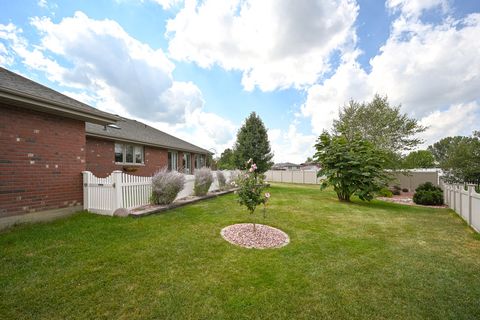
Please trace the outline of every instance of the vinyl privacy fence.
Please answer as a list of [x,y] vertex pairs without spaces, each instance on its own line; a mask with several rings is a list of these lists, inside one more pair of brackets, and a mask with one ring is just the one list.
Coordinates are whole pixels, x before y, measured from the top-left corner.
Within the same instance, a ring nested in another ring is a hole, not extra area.
[[447,205],[458,214],[474,229],[478,232],[480,232],[480,194],[475,191],[475,185],[469,185],[465,186],[461,184],[443,184],[444,196],[444,200]]
[[317,178],[317,170],[288,170],[284,171],[280,170],[270,170],[265,173],[266,177],[266,181],[273,182],[291,183],[308,184],[319,184],[319,178]]
[[[83,171],[84,209],[96,213],[106,215],[113,215],[116,210],[121,208],[130,209],[149,204],[150,197],[152,190],[152,177],[146,177],[129,175],[120,171],[113,171],[112,174],[105,178],[96,177],[91,171]],[[177,195],[176,199],[184,198],[193,194],[194,184],[195,179],[193,175],[185,175],[186,181],[184,187],[181,192]],[[209,191],[218,190],[219,186],[216,176],[216,172],[212,172],[214,179]],[[225,170],[224,174],[227,180],[231,177],[231,172]]]

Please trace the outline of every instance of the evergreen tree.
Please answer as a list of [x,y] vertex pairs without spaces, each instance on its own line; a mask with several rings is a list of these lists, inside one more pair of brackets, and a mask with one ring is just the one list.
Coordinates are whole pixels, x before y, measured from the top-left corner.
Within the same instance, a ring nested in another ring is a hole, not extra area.
[[270,144],[268,139],[267,130],[259,116],[253,111],[239,130],[237,134],[237,139],[235,145],[235,163],[237,168],[246,169],[247,167],[247,162],[251,159],[257,166],[256,172],[263,173],[270,169],[273,164],[271,160],[274,156],[271,152]]

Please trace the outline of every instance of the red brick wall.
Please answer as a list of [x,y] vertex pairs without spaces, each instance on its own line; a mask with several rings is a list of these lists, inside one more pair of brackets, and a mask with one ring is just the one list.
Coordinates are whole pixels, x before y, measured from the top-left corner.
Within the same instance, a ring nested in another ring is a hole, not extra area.
[[[114,141],[91,137],[87,137],[86,142],[86,154],[87,170],[88,170],[98,177],[105,177],[111,174],[115,170],[123,170],[124,165],[115,164],[114,153]],[[144,148],[144,165],[128,165],[128,167],[134,167],[138,170],[134,172],[128,172],[129,174],[143,176],[151,176],[158,170],[166,166],[168,161],[168,154],[166,149],[163,149],[146,146]]]
[[33,212],[79,205],[83,202],[82,180],[81,173],[85,168],[85,122],[33,111],[0,103],[0,217],[4,217]]

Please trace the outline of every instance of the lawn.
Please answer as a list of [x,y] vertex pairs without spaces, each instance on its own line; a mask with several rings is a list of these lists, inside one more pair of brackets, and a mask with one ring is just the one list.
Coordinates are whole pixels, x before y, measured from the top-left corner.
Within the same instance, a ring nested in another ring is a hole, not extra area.
[[[325,319],[480,319],[480,237],[450,210],[411,207],[377,201],[370,203],[339,203],[331,191],[320,191],[316,186],[275,185],[270,188],[272,196],[265,223],[282,229],[290,235],[291,243],[280,249],[258,250],[236,247],[223,240],[219,234],[222,227],[235,223],[250,221],[245,209],[237,205],[232,194],[145,218],[115,218],[83,213],[51,223],[16,227],[0,234],[0,319]],[[257,223],[264,219],[259,214]]]

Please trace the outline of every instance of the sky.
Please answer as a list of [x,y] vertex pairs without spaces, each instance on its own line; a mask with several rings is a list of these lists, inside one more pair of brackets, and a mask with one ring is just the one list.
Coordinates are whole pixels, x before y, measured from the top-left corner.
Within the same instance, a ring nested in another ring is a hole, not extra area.
[[467,135],[480,128],[480,0],[358,0],[108,0],[82,1],[26,0],[18,1],[0,0],[0,65],[101,110],[138,120],[212,151],[217,155],[234,144],[237,132],[248,115],[255,110],[267,127],[275,162],[303,162],[314,153],[314,143],[323,130],[330,130],[339,111],[349,100],[368,101],[376,94],[387,95],[390,103],[429,128],[419,136],[423,141],[422,149],[446,136]]

